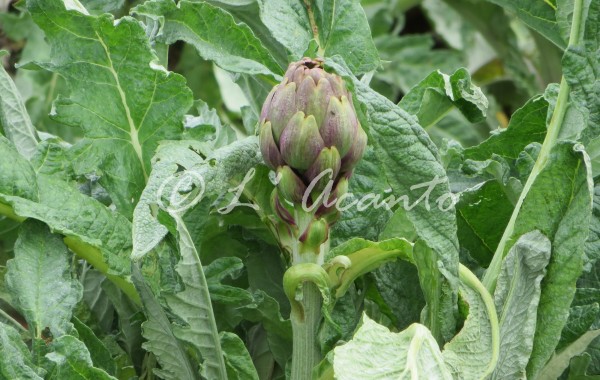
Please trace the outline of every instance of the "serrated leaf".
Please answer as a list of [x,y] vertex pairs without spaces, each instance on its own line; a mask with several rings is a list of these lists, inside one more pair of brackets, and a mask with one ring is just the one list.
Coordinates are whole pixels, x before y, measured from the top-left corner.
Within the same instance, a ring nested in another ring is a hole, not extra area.
[[161,367],[159,374],[164,380],[195,379],[199,379],[199,373],[194,364],[190,361],[185,348],[181,342],[177,339],[173,333],[171,323],[162,307],[158,302],[154,295],[142,276],[137,265],[133,268],[133,279],[140,294],[148,320],[142,324],[142,329],[143,335],[147,340],[143,345],[143,349],[147,350],[155,355]]
[[[246,24],[237,24],[231,15],[224,10],[203,2],[180,1],[177,5],[171,0],[152,0],[136,7],[133,12],[161,21],[162,27],[159,37],[165,44],[171,44],[178,40],[182,40],[194,46],[205,60],[212,60],[223,69],[233,72],[250,74],[254,75],[263,74],[276,77],[282,74],[282,69],[269,52]],[[225,39],[224,30],[228,31]]]
[[176,215],[172,215],[175,219],[179,236],[179,240],[181,259],[176,267],[186,289],[176,294],[166,296],[167,303],[173,313],[187,324],[183,326],[173,325],[173,332],[178,339],[190,343],[203,358],[201,373],[205,378],[224,380],[228,378],[223,355],[205,275],[197,251],[186,227],[180,217]]
[[0,322],[0,377],[7,379],[34,380],[39,380],[43,379],[33,368],[33,364],[31,358],[31,354],[22,339],[19,333],[12,327]]
[[578,109],[582,111],[587,122],[587,127],[582,133],[581,141],[586,145],[593,139],[600,135],[600,32],[600,3],[596,1],[585,1],[581,25],[586,27],[579,33],[583,33],[582,42],[578,45],[572,45],[566,50],[562,61],[564,77],[570,87],[572,99]]
[[[447,322],[441,331],[442,326],[434,327],[436,338],[442,341],[448,340],[454,333],[454,321],[458,272],[458,243],[456,235],[456,220],[452,196],[449,192],[448,180],[437,150],[425,131],[420,127],[415,118],[355,78],[340,64],[329,61],[330,66],[353,83],[357,101],[366,107],[367,119],[362,123],[369,126],[367,133],[369,137],[369,143],[373,145],[377,159],[382,166],[384,175],[401,207],[405,207],[407,217],[414,226],[420,239],[427,240],[427,243],[438,256],[438,261],[432,270],[442,272],[446,299],[441,301],[445,307],[439,312]],[[428,199],[423,198],[426,193]],[[428,188],[433,183],[437,184]]]
[[359,75],[367,72],[376,70],[380,65],[379,55],[372,38],[369,25],[359,0],[340,0],[336,1],[318,0],[313,2],[312,10],[316,13],[316,18],[319,31],[319,43],[325,57],[341,56],[348,65],[354,75]]
[[496,308],[499,317],[500,333],[500,351],[497,365],[490,379],[522,379],[525,375],[525,369],[532,349],[538,305],[541,291],[541,281],[546,272],[546,267],[550,259],[550,241],[538,231],[523,234],[511,249],[504,260],[501,272],[499,276],[494,296]]
[[[166,209],[185,211],[203,199],[226,193],[229,188],[237,186],[237,180],[262,161],[259,151],[257,138],[253,136],[225,146],[211,153],[204,159],[194,149],[194,142],[188,142],[168,143],[162,146],[165,150],[174,145],[175,153],[158,151],[149,182],[143,193],[134,213],[133,232],[133,240],[134,248],[132,254],[134,260],[140,259],[157,245],[167,233],[167,229],[152,215],[151,208],[159,206]],[[185,183],[191,186],[197,187],[201,193],[195,194],[190,198],[186,198],[187,192],[181,194],[176,190],[183,190]],[[184,172],[178,173],[178,167],[186,168]],[[181,188],[174,188],[175,184]],[[167,198],[164,202],[161,197]]]
[[275,38],[284,46],[285,46],[295,60],[302,58],[312,38],[313,38],[307,12],[303,3],[299,2],[284,0],[259,0],[258,2],[260,9],[260,18]]
[[[12,79],[2,66],[0,66],[0,106],[0,132],[3,131],[6,136],[23,156],[27,158],[31,158],[35,152],[38,141],[37,133],[26,110],[25,105],[17,88]],[[5,51],[0,50],[0,58],[4,55]]]
[[493,154],[512,160],[517,159],[526,146],[533,142],[542,142],[546,134],[546,117],[548,110],[548,101],[542,96],[535,96],[520,108],[514,112],[506,129],[498,130],[487,139],[478,145],[464,150],[464,158],[475,160],[486,160],[492,157]]
[[52,48],[52,61],[38,64],[64,77],[71,90],[68,98],[60,97],[54,104],[54,118],[65,124],[82,128],[86,137],[73,147],[71,154],[76,174],[102,173],[100,182],[107,190],[120,212],[129,218],[145,184],[150,168],[150,160],[160,140],[179,138],[182,132],[182,118],[192,103],[191,91],[185,86],[185,79],[178,74],[170,73],[156,63],[157,59],[151,48],[143,28],[137,20],[125,16],[116,23],[111,15],[90,16],[75,10],[66,10],[61,0],[27,0],[27,7],[37,24],[43,29]]
[[472,84],[470,74],[466,69],[460,68],[451,75],[447,75],[438,70],[432,73],[415,86],[403,97],[398,105],[410,114],[417,116],[421,125],[425,128],[435,123],[455,106],[470,122],[475,123],[485,119],[488,102],[480,88]]
[[259,378],[249,353],[240,337],[233,333],[227,332],[221,332],[220,337],[221,343],[225,357],[225,364],[227,368],[227,380],[258,380]]
[[514,14],[530,27],[551,41],[562,49],[566,48],[566,42],[561,35],[556,17],[556,6],[551,4],[550,1],[526,0],[487,0],[501,6]]
[[52,352],[46,354],[46,358],[56,364],[52,373],[49,379],[53,379],[60,380],[64,379],[75,380],[116,380],[116,379],[100,369],[94,367],[88,351],[85,345],[75,337],[69,335],[65,335],[52,341]]
[[89,350],[91,359],[94,366],[103,370],[111,375],[115,375],[117,369],[115,361],[112,356],[111,353],[105,345],[95,334],[92,329],[75,317],[72,318],[73,325],[77,332],[79,338]]
[[468,314],[461,330],[453,339],[444,346],[442,355],[447,366],[455,379],[485,379],[491,374],[497,363],[499,351],[499,335],[497,314],[491,297],[483,285],[479,282],[478,278],[467,269],[461,266],[460,281],[460,293],[463,299],[468,305]]
[[46,225],[36,221],[27,221],[22,225],[18,240],[15,244],[15,258],[7,263],[8,270],[5,277],[6,283],[13,300],[13,305],[20,311],[27,321],[33,335],[38,338],[42,337],[42,331],[48,328],[54,337],[60,337],[71,329],[70,322],[73,309],[82,296],[82,288],[80,283],[71,277],[70,270],[70,255],[60,236],[51,234]]
[[592,186],[589,170],[589,160],[582,147],[571,142],[558,142],[549,154],[547,164],[538,175],[523,202],[507,249],[523,234],[537,229],[551,241],[552,247],[551,259],[547,269],[547,273],[542,282],[542,292],[538,308],[536,330],[532,355],[527,367],[527,377],[535,377],[552,354],[560,338],[560,334],[569,315],[569,308],[575,292],[575,284],[582,271],[584,243],[588,235],[592,201]]
[[349,342],[334,349],[333,365],[336,379],[343,380],[355,380],[358,373],[362,379],[425,379],[453,379],[444,362],[436,341],[426,327],[416,323],[399,333],[392,333],[385,327],[376,323],[364,314],[362,324]]

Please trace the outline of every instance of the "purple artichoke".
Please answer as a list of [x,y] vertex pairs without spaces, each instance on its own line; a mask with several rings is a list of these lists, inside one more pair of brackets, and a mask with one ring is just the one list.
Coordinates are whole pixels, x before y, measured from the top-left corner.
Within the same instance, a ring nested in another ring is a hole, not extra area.
[[313,180],[326,170],[331,169],[331,175],[325,175],[318,182],[313,193],[309,199],[319,195],[329,180],[334,180],[334,190],[345,187],[345,182],[362,156],[367,142],[367,137],[360,125],[352,101],[352,95],[347,89],[341,77],[324,71],[322,61],[305,58],[290,65],[281,83],[273,88],[263,106],[260,119],[260,145],[262,154],[267,165],[282,175],[278,187],[278,194],[292,203],[300,204],[307,188]]

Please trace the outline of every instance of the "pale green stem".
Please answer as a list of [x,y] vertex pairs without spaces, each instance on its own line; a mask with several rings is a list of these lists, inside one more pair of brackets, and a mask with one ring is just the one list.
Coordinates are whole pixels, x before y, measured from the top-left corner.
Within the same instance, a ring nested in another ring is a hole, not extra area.
[[[568,107],[569,87],[563,76],[560,84],[558,96],[554,111],[548,127],[547,133],[538,157],[530,174],[525,184],[506,228],[499,243],[492,260],[483,278],[483,283],[491,294],[494,292],[507,246],[513,234],[516,221],[519,215],[520,210],[527,195],[537,177],[544,168],[549,158],[550,152],[556,143]],[[578,45],[582,37],[581,32],[581,28],[583,9],[583,0],[576,0],[574,6],[573,18],[569,43],[569,46]]]
[[499,356],[500,344],[499,325],[498,317],[493,298],[486,288],[472,272],[468,268],[461,264],[459,266],[459,277],[462,283],[474,290],[481,296],[489,318],[491,330],[491,358],[485,374],[481,376],[481,380],[487,378],[495,369]]
[[317,286],[311,282],[305,282],[302,288],[302,300],[298,301],[301,305],[302,312],[293,312],[290,317],[293,331],[293,352],[292,357],[291,380],[306,380],[312,378],[312,370],[318,364],[321,359],[321,355],[317,340],[318,331],[321,319],[321,295]]
[[318,27],[316,23],[314,15],[314,11],[312,9],[311,0],[304,0],[304,2],[307,12],[313,36],[319,47],[318,50],[318,54],[321,56],[325,55],[324,54],[324,48],[321,43],[319,33]]
[[28,330],[24,327],[17,321],[4,311],[1,308],[0,311],[0,316],[1,316],[5,319],[10,322],[18,329],[23,332],[28,332]]

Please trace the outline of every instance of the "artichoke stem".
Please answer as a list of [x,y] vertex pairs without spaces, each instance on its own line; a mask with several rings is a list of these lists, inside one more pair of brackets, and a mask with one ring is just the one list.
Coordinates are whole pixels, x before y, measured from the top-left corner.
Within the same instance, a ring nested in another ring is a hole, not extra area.
[[306,380],[312,378],[312,370],[321,361],[321,353],[317,341],[318,331],[321,319],[321,295],[317,286],[311,282],[305,282],[302,288],[303,296],[301,302],[302,308],[291,313],[291,320],[293,332],[293,346],[291,376],[291,380]]

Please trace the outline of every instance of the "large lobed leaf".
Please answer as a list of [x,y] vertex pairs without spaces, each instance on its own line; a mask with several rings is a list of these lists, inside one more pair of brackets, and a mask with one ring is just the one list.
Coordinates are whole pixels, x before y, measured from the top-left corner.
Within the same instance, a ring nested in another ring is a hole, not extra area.
[[38,64],[64,77],[71,90],[68,98],[60,97],[54,104],[54,118],[62,123],[84,129],[85,138],[74,146],[71,153],[76,173],[81,174],[96,172],[101,175],[101,184],[106,188],[119,211],[129,218],[144,187],[150,168],[150,160],[160,140],[179,138],[182,132],[182,121],[184,113],[192,106],[192,96],[182,76],[168,72],[158,64],[142,25],[136,19],[125,17],[116,22],[109,13],[96,17],[87,15],[84,9],[72,7],[68,11],[61,0],[27,0],[27,7],[36,22],[44,31],[52,49],[52,61]]
[[362,324],[351,341],[334,349],[333,365],[336,379],[343,380],[354,380],[359,373],[361,379],[428,379],[435,380],[440,379],[447,380],[452,379],[451,373],[445,364],[436,341],[426,327],[415,323],[400,333],[392,333],[385,327],[376,323],[364,314]]
[[585,241],[588,235],[592,201],[592,185],[590,177],[589,159],[580,145],[569,142],[559,142],[550,152],[546,166],[539,174],[525,198],[515,224],[509,247],[513,245],[521,235],[537,229],[551,241],[552,252],[546,275],[542,282],[542,290],[537,315],[537,322],[532,355],[527,368],[528,377],[534,377],[550,357],[559,341],[561,332],[568,318],[570,305],[574,295],[577,278],[581,275],[583,264],[583,250]]
[[282,70],[278,63],[246,24],[236,23],[232,15],[222,9],[204,2],[181,1],[176,5],[172,0],[152,0],[136,7],[134,12],[160,21],[162,25],[159,37],[164,43],[171,44],[178,40],[182,40],[194,46],[204,59],[211,60],[224,69],[234,72],[255,75],[262,74],[270,76],[277,76],[282,74]]
[[464,68],[457,70],[451,75],[444,74],[438,70],[429,75],[415,86],[401,99],[399,106],[419,119],[419,123],[425,128],[435,123],[455,106],[471,123],[479,122],[485,119],[488,101],[480,88],[472,84],[469,72]]
[[142,331],[144,336],[147,340],[143,345],[144,348],[155,355],[158,361],[161,366],[160,370],[155,369],[155,373],[165,380],[172,380],[187,379],[192,380],[200,378],[198,369],[189,359],[183,343],[178,340],[173,333],[171,323],[163,309],[142,276],[138,266],[136,265],[133,270],[133,278],[143,303],[148,320],[142,324]]
[[444,326],[428,326],[435,331],[436,340],[444,341],[450,339],[454,334],[455,325],[454,321],[458,273],[458,242],[456,236],[456,219],[454,211],[453,199],[450,193],[447,176],[441,163],[437,149],[426,133],[419,125],[415,117],[410,115],[351,75],[343,65],[329,60],[329,65],[353,83],[357,100],[366,107],[369,142],[374,148],[377,159],[383,169],[383,174],[397,199],[403,196],[409,197],[409,202],[400,202],[398,207],[405,207],[407,218],[414,226],[419,238],[424,239],[438,257],[434,265],[427,270],[441,273],[444,290],[444,299],[435,301],[445,305],[432,320],[444,321]]

